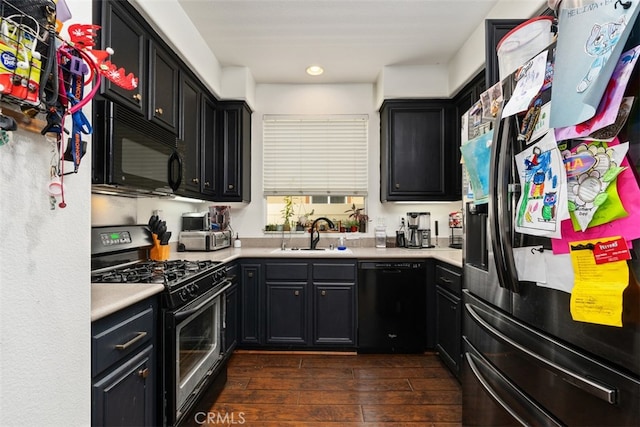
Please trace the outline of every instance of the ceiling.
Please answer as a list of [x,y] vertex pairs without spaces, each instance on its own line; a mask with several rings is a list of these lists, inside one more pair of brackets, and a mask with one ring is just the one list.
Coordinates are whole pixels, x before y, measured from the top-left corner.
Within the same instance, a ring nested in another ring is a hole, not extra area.
[[[247,66],[257,83],[374,83],[384,66],[447,64],[499,0],[179,0],[180,4],[213,52],[222,66]],[[312,77],[305,74],[305,69],[312,64],[324,66],[325,72],[322,76]]]

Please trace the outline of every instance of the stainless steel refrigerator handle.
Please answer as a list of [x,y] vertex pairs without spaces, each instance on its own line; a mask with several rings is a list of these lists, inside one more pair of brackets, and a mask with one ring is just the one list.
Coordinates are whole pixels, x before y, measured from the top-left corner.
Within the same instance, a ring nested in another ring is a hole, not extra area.
[[518,294],[519,290],[519,282],[513,254],[513,249],[511,233],[513,230],[513,221],[511,211],[509,208],[511,201],[511,194],[509,190],[511,178],[510,173],[513,163],[513,149],[517,136],[515,132],[516,128],[513,117],[509,117],[503,120],[504,126],[502,133],[501,138],[497,176],[497,189],[498,231],[502,250],[501,259],[503,263],[505,286],[505,287]]
[[[493,389],[476,364],[476,361],[488,370],[492,370],[487,362],[468,352],[464,352],[468,364],[474,375],[482,386],[493,399],[518,422],[523,426],[528,426],[532,424],[525,420],[499,396],[497,392]],[[562,426],[563,425],[550,414],[541,408],[525,396],[521,395],[516,389],[518,400],[524,400],[529,403],[530,407],[535,409],[538,412],[534,415],[540,419],[541,424],[548,425]],[[496,371],[495,375],[508,386],[515,389],[511,384]]]
[[615,404],[617,400],[617,390],[608,386],[603,385],[570,370],[547,359],[533,351],[513,340],[499,331],[481,317],[471,305],[467,303],[465,307],[468,312],[473,318],[478,323],[497,338],[520,351],[529,357],[534,359],[544,365],[546,369],[560,375],[563,380],[572,385],[610,404]]
[[488,220],[489,226],[489,238],[493,252],[493,256],[496,268],[496,273],[498,277],[498,282],[501,287],[508,289],[505,271],[504,252],[499,234],[500,226],[500,205],[498,197],[500,184],[499,179],[500,162],[504,130],[504,125],[505,121],[499,119],[495,122],[497,125],[494,129],[494,133],[492,141],[490,168],[489,209],[489,216]]
[[523,426],[527,426],[529,424],[524,420],[508,405],[500,398],[496,391],[492,388],[488,382],[484,377],[476,365],[472,355],[466,351],[465,356],[468,364],[474,375],[488,394],[506,411],[516,420]]

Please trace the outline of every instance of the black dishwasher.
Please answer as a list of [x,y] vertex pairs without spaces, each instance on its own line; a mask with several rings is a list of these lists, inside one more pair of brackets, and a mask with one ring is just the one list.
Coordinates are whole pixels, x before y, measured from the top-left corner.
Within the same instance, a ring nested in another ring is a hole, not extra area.
[[423,353],[426,345],[426,281],[427,275],[426,262],[422,261],[362,261],[358,263],[358,353]]

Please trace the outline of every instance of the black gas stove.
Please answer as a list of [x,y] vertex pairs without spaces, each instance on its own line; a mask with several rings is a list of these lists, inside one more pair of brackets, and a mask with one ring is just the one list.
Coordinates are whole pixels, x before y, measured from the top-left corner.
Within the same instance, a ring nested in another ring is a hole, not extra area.
[[174,308],[193,300],[225,282],[226,273],[224,264],[218,261],[204,260],[199,261],[181,260],[155,261],[149,259],[149,251],[152,246],[151,232],[146,225],[128,225],[124,226],[92,227],[92,264],[91,283],[136,283],[161,284],[165,286],[166,290],[163,296],[163,305],[167,308]]

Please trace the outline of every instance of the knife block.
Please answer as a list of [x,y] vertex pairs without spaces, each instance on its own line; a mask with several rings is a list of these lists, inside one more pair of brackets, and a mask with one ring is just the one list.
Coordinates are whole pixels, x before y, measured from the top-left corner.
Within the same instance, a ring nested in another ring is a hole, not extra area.
[[168,260],[170,251],[170,245],[161,245],[156,234],[152,234],[153,246],[150,251],[150,256],[151,260],[158,261],[164,261]]

